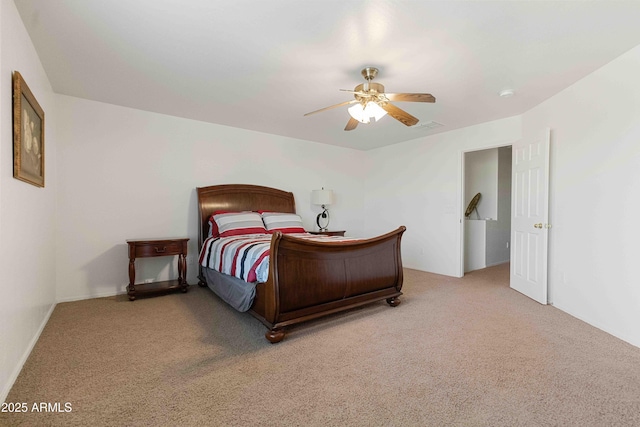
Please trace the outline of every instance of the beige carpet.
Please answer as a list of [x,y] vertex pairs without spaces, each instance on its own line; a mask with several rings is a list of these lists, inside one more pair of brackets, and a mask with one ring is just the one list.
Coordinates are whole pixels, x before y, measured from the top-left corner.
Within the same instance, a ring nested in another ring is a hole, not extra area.
[[264,338],[265,327],[247,314],[236,313],[205,288],[192,287],[187,294],[174,294],[129,302],[124,296],[59,304],[8,397],[7,402],[48,403],[70,404],[72,412],[0,414],[0,425],[121,426],[277,426],[640,426],[640,350],[552,307],[540,305],[508,288],[508,265],[473,272],[460,280],[406,269],[403,303],[394,309],[382,302],[292,328],[283,342],[272,346]]

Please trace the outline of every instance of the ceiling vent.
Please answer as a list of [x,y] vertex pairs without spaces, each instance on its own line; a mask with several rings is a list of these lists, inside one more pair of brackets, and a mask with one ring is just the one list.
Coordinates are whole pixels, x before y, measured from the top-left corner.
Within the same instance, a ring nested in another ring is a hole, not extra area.
[[411,127],[412,129],[421,130],[428,130],[443,126],[443,124],[434,121],[431,121],[427,122],[422,122],[415,125]]

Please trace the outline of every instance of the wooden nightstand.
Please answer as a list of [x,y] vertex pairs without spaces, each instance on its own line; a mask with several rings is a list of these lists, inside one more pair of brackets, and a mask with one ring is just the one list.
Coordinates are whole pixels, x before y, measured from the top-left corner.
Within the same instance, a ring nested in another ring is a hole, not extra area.
[[335,231],[331,231],[327,230],[328,231],[307,231],[311,234],[318,235],[337,236],[344,236],[346,231],[344,230]]
[[[189,238],[174,238],[170,239],[127,240],[129,252],[129,284],[127,287],[127,293],[131,301],[135,300],[137,295],[143,295],[163,293],[180,288],[182,292],[187,292],[188,288],[188,284],[186,280],[186,267],[187,245]],[[135,258],[143,258],[165,256],[175,256],[178,255],[178,278],[174,280],[140,284],[135,284]]]

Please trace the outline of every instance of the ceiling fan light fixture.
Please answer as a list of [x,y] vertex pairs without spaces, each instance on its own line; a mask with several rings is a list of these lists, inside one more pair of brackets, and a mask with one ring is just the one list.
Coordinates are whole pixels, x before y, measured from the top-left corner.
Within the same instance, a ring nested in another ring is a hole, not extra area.
[[361,71],[366,82],[356,86],[353,91],[341,89],[343,91],[352,93],[355,99],[326,107],[304,114],[307,116],[325,111],[331,109],[348,105],[352,105],[348,109],[350,117],[344,129],[346,131],[352,131],[357,128],[359,123],[368,124],[373,120],[377,122],[387,114],[394,119],[400,122],[406,126],[415,126],[420,120],[392,103],[397,101],[412,102],[425,102],[434,103],[436,100],[433,95],[426,93],[386,93],[383,85],[379,83],[373,83],[372,80],[376,77],[378,70],[373,67],[368,67]]
[[376,103],[370,100],[363,108],[363,104],[356,104],[349,108],[348,109],[349,114],[356,120],[357,120],[361,123],[367,124],[370,123],[371,119],[375,120],[377,122],[388,113],[383,109]]

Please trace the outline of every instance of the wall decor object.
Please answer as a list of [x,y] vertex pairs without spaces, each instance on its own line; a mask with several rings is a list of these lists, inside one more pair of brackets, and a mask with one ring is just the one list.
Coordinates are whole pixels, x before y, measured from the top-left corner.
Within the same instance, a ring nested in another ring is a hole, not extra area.
[[480,219],[479,213],[477,209],[477,206],[479,201],[481,197],[481,193],[477,193],[472,199],[469,204],[465,212],[465,217],[470,217],[471,213],[475,210],[477,218],[478,219]]
[[14,70],[13,77],[13,111],[14,163],[13,174],[15,178],[39,187],[44,187],[45,178],[44,143],[44,130],[45,126],[44,113],[28,86],[19,72]]

